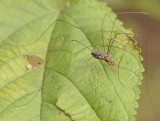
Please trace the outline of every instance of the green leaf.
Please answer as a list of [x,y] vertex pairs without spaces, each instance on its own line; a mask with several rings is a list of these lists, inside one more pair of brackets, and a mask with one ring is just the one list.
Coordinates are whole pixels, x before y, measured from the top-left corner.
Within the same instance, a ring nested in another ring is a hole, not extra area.
[[[44,60],[45,58],[48,43],[50,39],[52,28],[42,37],[38,41],[34,42],[51,23],[56,19],[59,12],[57,7],[54,1],[47,0],[43,1],[43,0],[39,1],[31,0],[0,0],[0,121],[28,121],[26,120],[35,121],[40,120],[40,114],[41,94],[36,92],[41,86],[42,80],[43,78],[44,68],[36,68],[33,70],[27,70],[26,67],[29,63],[24,56],[27,55],[36,55]],[[29,100],[30,102],[24,106],[18,106],[24,104],[28,102]],[[30,101],[34,96],[36,97],[32,101]]]
[[[142,77],[143,66],[140,64],[141,58],[138,51],[139,50],[134,41],[127,41],[133,36],[127,36],[123,34],[117,36],[116,39],[112,45],[109,55],[117,65],[114,67],[102,60],[95,59],[91,54],[91,51],[80,44],[76,42],[71,42],[62,46],[56,47],[66,42],[72,40],[78,40],[88,47],[94,50],[96,48],[79,29],[63,22],[57,21],[47,32],[43,33],[54,21],[57,17],[68,22],[81,27],[89,38],[91,40],[103,51],[102,41],[101,26],[105,13],[108,15],[104,23],[104,31],[105,49],[107,52],[107,47],[109,43],[110,36],[114,21],[116,16],[107,5],[96,0],[70,0],[63,11],[59,14],[58,7],[56,7],[56,2],[48,0],[47,1],[21,0],[15,0],[14,2],[1,0],[0,5],[0,11],[4,14],[0,14],[0,28],[4,31],[0,33],[0,85],[0,120],[4,121],[31,120],[36,121],[40,120],[49,121],[107,121],[134,121],[135,109],[138,105],[136,101],[140,92],[138,86]],[[131,31],[124,28],[118,19],[114,28],[112,38],[115,37],[115,34],[121,32],[132,33]],[[37,61],[45,59],[45,68],[37,66],[35,66]],[[36,68],[27,70],[26,65],[30,63],[33,67],[33,63]],[[42,94],[37,93],[41,86],[42,83]],[[32,56],[37,59],[32,60]],[[24,56],[28,56],[27,60]],[[10,6],[9,10],[6,9]],[[126,44],[126,48],[123,46]]]

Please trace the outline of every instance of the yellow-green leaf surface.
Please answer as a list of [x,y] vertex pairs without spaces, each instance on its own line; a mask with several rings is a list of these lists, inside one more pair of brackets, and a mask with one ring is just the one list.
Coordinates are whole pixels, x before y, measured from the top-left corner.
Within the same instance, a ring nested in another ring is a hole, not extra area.
[[[133,37],[122,34],[117,36],[116,39],[112,45],[109,55],[116,64],[115,68],[104,61],[93,58],[89,49],[76,42],[71,42],[57,48],[56,47],[65,42],[72,40],[78,40],[88,47],[93,50],[96,48],[80,30],[68,24],[58,21],[45,33],[44,32],[54,21],[57,17],[82,28],[90,39],[97,45],[100,50],[104,51],[101,30],[101,25],[106,12],[108,16],[104,22],[104,32],[105,48],[106,52],[114,20],[116,16],[107,5],[96,0],[72,0],[68,2],[63,11],[59,12],[55,0],[13,0],[0,0],[0,73],[0,121],[55,121],[134,121],[135,109],[138,105],[136,101],[138,98],[139,91],[138,86],[142,77],[143,66],[140,63],[140,57],[135,45],[132,40],[128,43],[129,38]],[[122,22],[116,20],[116,26],[111,37],[113,38],[115,34],[121,32],[131,33],[133,32],[122,27]],[[42,84],[42,93],[37,91],[41,88]],[[37,67],[36,62],[42,65]],[[45,66],[43,66],[43,60],[45,60]],[[127,43],[126,49],[123,47]],[[29,68],[30,66],[34,66],[34,68]],[[41,59],[41,62],[36,61]]]

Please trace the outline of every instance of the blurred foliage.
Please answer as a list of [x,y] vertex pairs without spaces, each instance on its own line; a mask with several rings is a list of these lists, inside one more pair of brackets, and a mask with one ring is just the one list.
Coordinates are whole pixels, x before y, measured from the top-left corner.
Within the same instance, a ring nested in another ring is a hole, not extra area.
[[131,11],[141,11],[149,13],[149,14],[155,18],[160,19],[160,1],[158,0],[100,0],[106,2],[110,5],[108,6],[110,6],[115,10],[119,12],[120,11],[130,10]]

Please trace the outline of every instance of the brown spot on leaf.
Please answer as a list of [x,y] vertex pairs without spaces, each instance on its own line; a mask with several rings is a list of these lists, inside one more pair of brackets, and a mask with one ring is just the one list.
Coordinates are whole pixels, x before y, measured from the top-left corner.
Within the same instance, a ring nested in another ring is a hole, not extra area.
[[133,39],[134,38],[128,37],[131,43],[131,44],[135,50],[137,50],[140,54],[142,50],[138,47],[137,43],[138,42]]
[[63,113],[60,112],[57,114],[61,115]]
[[26,69],[31,70],[33,69],[33,66],[31,64],[27,64],[26,67]]
[[41,57],[34,55],[24,55],[24,58],[30,63],[26,65],[26,69],[31,70],[35,68],[39,68],[43,66],[44,65],[44,61]]

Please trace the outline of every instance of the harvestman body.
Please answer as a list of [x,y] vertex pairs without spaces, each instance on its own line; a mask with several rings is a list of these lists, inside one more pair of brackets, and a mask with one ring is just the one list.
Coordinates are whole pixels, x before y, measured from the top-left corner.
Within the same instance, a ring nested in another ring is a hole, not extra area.
[[111,59],[108,55],[108,54],[100,50],[93,50],[91,53],[94,58],[98,59],[105,60],[109,65],[114,66],[116,65]]

